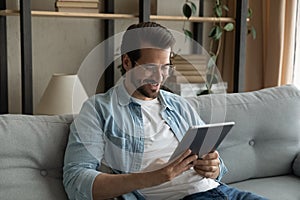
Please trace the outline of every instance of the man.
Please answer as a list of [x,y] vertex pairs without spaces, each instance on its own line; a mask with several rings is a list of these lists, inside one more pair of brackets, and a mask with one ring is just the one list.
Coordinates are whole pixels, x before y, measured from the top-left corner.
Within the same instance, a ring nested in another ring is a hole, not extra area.
[[173,69],[170,59],[171,53],[175,40],[169,30],[156,23],[148,22],[130,26],[124,34],[121,47],[122,59],[122,66],[126,72],[124,80],[104,94],[98,94],[88,100],[84,105],[80,113],[71,126],[68,144],[65,155],[64,176],[64,185],[70,199],[107,199],[121,196],[125,199],[232,199],[259,199],[259,197],[249,193],[238,191],[219,182],[226,170],[225,166],[216,151],[199,158],[188,150],[170,163],[168,159],[187,130],[190,126],[205,124],[189,104],[181,97],[160,89]]

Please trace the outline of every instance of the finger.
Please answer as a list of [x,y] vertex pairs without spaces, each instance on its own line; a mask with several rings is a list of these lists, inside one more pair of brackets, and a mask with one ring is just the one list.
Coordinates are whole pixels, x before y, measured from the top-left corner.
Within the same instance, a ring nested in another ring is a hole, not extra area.
[[191,155],[192,151],[189,149],[185,151],[177,160],[179,162],[181,162],[185,159]]
[[218,171],[219,167],[217,166],[194,166],[194,168],[196,171],[209,172],[214,172]]
[[170,174],[170,177],[174,177],[182,173],[183,172],[188,170],[193,167],[193,161],[197,160],[198,156],[196,155],[190,155],[191,153],[191,151],[189,150],[184,153],[177,159],[165,168],[167,170],[167,174]]
[[178,163],[179,161],[179,163],[183,161],[185,159],[191,156],[192,154],[191,155],[192,151],[189,149],[187,150],[180,156],[179,157],[177,160]]
[[197,160],[196,160],[192,163],[196,166],[219,166],[220,162],[220,161],[219,159],[207,160],[199,159]]
[[198,157],[197,155],[191,155],[187,157],[184,161],[185,163],[190,164],[193,166],[194,164],[193,165],[194,161],[195,161],[199,158]]
[[197,170],[197,172],[200,176],[208,178],[216,178],[218,176],[218,172],[209,172],[205,171]]
[[185,158],[185,159],[178,163],[173,166],[176,172],[177,170],[181,172],[182,172],[187,170],[194,166],[193,163],[194,161],[198,159],[198,156],[196,155],[189,155],[189,156]]
[[201,158],[204,159],[210,160],[219,158],[219,153],[216,151],[209,153],[202,156]]
[[183,161],[183,160],[189,156],[190,156],[190,155],[192,151],[189,149],[187,150],[175,159],[172,163],[172,165],[177,165]]

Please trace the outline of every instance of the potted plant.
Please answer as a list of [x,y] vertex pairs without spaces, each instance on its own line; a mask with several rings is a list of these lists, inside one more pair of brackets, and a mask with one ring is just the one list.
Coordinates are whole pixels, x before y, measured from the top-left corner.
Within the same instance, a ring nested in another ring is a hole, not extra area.
[[[209,51],[210,59],[207,66],[208,70],[206,77],[206,90],[201,91],[198,95],[204,94],[208,94],[212,93],[212,85],[218,82],[218,80],[215,71],[216,66],[215,64],[219,55],[221,49],[222,43],[222,37],[224,34],[224,32],[229,32],[234,30],[234,26],[233,22],[223,23],[220,21],[215,21],[209,33],[210,43]],[[215,0],[215,3],[213,7],[213,11],[214,15],[218,18],[223,17],[224,13],[228,12],[229,10],[228,6],[224,4],[223,0]],[[182,14],[186,17],[188,21],[191,16],[196,14],[197,7],[192,1],[186,0],[182,8]],[[251,34],[254,39],[256,38],[256,31],[254,27],[250,24],[248,24],[248,33]],[[192,32],[185,28],[185,21],[182,29],[186,37],[192,37]],[[248,8],[248,18],[251,19],[253,13],[251,9],[252,8]]]

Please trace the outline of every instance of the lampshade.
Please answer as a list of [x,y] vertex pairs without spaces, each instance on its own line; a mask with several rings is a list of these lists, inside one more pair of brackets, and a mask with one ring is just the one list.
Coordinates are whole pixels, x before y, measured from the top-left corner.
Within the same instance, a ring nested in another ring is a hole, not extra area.
[[65,114],[78,114],[84,101],[87,100],[88,96],[81,82],[77,75],[63,74],[54,74],[51,79],[37,107],[36,114],[46,114],[50,115]]

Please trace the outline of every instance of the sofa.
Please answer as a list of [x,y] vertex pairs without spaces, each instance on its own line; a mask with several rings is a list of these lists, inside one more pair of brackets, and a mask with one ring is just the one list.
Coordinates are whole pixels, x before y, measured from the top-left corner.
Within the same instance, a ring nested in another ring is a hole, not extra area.
[[[186,98],[207,123],[226,121],[234,121],[235,125],[221,144],[218,150],[229,171],[223,178],[222,181],[235,187],[262,195],[272,200],[300,200],[300,91],[291,85],[269,88],[253,92],[238,93],[223,95],[217,94]],[[62,183],[62,172],[64,153],[68,138],[69,126],[73,119],[73,115],[53,116],[35,116],[14,114],[0,115],[0,200],[7,200],[61,200],[68,199]]]

